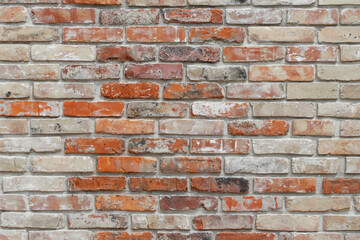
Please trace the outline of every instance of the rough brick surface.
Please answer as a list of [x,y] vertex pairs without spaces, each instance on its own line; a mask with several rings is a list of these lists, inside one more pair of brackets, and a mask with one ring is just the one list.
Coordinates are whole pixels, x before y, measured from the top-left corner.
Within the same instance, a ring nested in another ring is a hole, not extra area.
[[360,214],[360,0],[0,0],[0,240],[274,240],[360,240]]

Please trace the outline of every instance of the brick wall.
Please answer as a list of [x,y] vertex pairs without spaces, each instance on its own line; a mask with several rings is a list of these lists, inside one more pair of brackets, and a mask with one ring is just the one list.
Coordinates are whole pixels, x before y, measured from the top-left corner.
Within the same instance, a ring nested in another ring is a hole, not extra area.
[[360,27],[360,0],[61,0],[0,0],[0,239],[15,240],[295,240],[360,240],[360,221]]

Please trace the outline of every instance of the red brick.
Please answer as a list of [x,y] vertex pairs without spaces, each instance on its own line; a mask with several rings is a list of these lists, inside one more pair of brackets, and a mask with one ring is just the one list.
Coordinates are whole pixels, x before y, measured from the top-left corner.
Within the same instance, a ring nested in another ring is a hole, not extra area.
[[122,157],[116,156],[99,156],[97,160],[97,172],[108,172],[131,173],[139,173],[156,172],[156,157],[136,157],[126,156]]
[[192,177],[191,180],[191,187],[192,191],[205,192],[231,193],[243,193],[248,192],[249,188],[249,182],[247,179],[241,178],[209,177]]
[[157,201],[157,197],[153,196],[143,195],[133,195],[135,196],[127,195],[96,195],[96,209],[100,211],[143,211],[154,212],[156,209]]
[[159,97],[159,85],[155,83],[150,82],[132,83],[108,82],[110,83],[106,83],[102,84],[101,90],[101,94],[102,96],[107,98],[130,99],[158,99]]
[[87,8],[36,8],[32,10],[32,17],[34,23],[95,23],[95,10]]
[[125,46],[111,45],[109,46],[102,46],[98,48],[97,54],[97,58],[99,62],[112,61],[137,61],[141,62],[146,61],[151,61],[155,59],[156,51],[155,47],[149,46],[143,46],[139,45],[131,46]]
[[254,178],[254,192],[259,193],[306,193],[315,192],[316,188],[316,178],[294,178],[289,177],[287,178]]
[[287,51],[286,60],[288,62],[336,62],[337,60],[337,47],[333,46],[290,46],[292,47],[287,47]]
[[124,150],[124,141],[118,138],[103,138],[99,137],[97,138],[67,138],[65,141],[65,153],[82,153],[105,154],[115,154],[115,153],[119,154],[123,152]]
[[184,211],[195,210],[201,208],[202,208],[207,211],[216,211],[218,206],[218,201],[217,197],[205,196],[162,196],[160,199],[159,203],[160,205],[160,209],[164,211]]
[[236,42],[234,43],[241,43],[244,41],[245,37],[245,32],[244,28],[240,27],[227,27],[224,26],[220,27],[191,27],[189,31],[189,42],[196,42],[217,41],[218,41],[230,43]]
[[14,117],[18,116],[27,117],[56,117],[60,115],[60,107],[59,103],[55,102],[30,101],[0,101],[0,116]]
[[223,21],[223,10],[221,9],[212,9],[208,8],[196,9],[187,9],[174,8],[170,9],[165,9],[164,12],[164,22],[167,23],[173,23],[192,24],[215,23],[222,23]]
[[242,212],[265,211],[274,211],[280,209],[282,206],[282,199],[278,197],[268,196],[245,196],[243,197],[237,196],[233,197],[223,197],[222,200],[222,210],[226,212]]
[[166,154],[181,153],[186,153],[188,150],[188,140],[184,139],[176,138],[141,138],[137,139],[133,139],[129,140],[129,145],[128,143],[130,153],[151,153]]
[[143,191],[149,192],[158,191],[176,192],[181,191],[187,191],[187,179],[181,178],[150,178],[141,177],[137,178],[130,178],[129,183],[130,191],[136,192]]
[[208,240],[212,239],[212,233],[208,232],[195,232],[193,233],[158,233],[158,240]]
[[196,102],[192,104],[191,109],[191,116],[201,117],[214,118],[239,118],[248,116],[249,109],[249,105],[246,103],[221,102],[220,102]]
[[154,132],[154,121],[152,120],[138,120],[118,119],[96,119],[95,122],[95,131],[96,133],[119,134],[153,134]]
[[245,120],[243,121],[233,121],[228,123],[228,130],[231,135],[238,136],[280,136],[287,135],[289,128],[289,122],[282,120]]
[[18,6],[4,7],[5,6],[1,7],[0,8],[0,22],[3,23],[12,23],[25,22],[27,17],[27,13],[26,8]]
[[183,62],[212,62],[212,63],[220,61],[220,54],[221,50],[219,47],[207,46],[200,46],[196,47],[188,46],[164,46],[160,48],[159,55],[159,60],[167,62],[174,62],[178,61]]
[[324,194],[333,194],[331,193],[340,194],[353,194],[360,193],[360,179],[358,178],[324,178],[322,183],[323,189]]
[[338,19],[338,14],[337,9],[289,9],[288,12],[288,17],[287,22],[291,24],[302,25],[337,25]]
[[164,98],[167,99],[198,99],[219,98],[223,98],[224,96],[221,88],[218,84],[214,83],[189,83],[185,84],[175,83],[171,83],[164,86]]
[[182,64],[167,64],[163,63],[165,64],[126,64],[125,67],[124,71],[125,73],[125,77],[131,79],[142,79],[165,80],[181,80],[183,77],[183,68]]
[[222,233],[218,233],[216,237],[216,240],[251,240],[276,240],[277,238],[275,234],[273,233],[259,233],[255,232],[247,233],[243,233],[225,232],[220,232]]
[[77,101],[65,101],[64,104],[64,115],[66,116],[99,117],[114,117],[116,116],[121,117],[123,113],[123,111],[125,104],[124,102],[113,102],[115,101],[109,102],[97,102]]
[[307,65],[298,65],[294,66],[286,65],[275,65],[271,66],[267,65],[258,65],[250,67],[250,81],[314,81],[314,67]]
[[91,196],[85,195],[31,195],[29,201],[30,205],[30,209],[34,211],[81,211],[92,210],[93,201]]
[[168,26],[155,26],[157,27],[151,26],[131,26],[126,28],[126,33],[127,41],[132,42],[143,42],[147,43],[164,42],[185,42],[186,38],[186,27]]
[[190,151],[191,153],[210,154],[245,154],[249,152],[250,147],[250,143],[248,139],[200,139],[192,138],[191,141],[191,146]]
[[123,29],[121,28],[111,28],[89,27],[78,27],[76,28],[64,27],[63,32],[63,41],[66,42],[122,42],[123,40]]
[[343,9],[341,12],[341,16],[340,20],[341,24],[359,24],[360,22],[360,9],[356,8],[350,8],[346,9]]
[[100,5],[121,5],[121,0],[62,0],[64,4],[83,4]]
[[96,234],[95,232],[94,240],[153,240],[151,232],[136,232],[132,233],[124,232],[97,232]]
[[203,157],[199,156],[197,157],[194,156],[190,157],[165,157],[161,159],[161,163],[160,168],[163,173],[221,173],[221,164],[222,160],[218,157]]
[[106,177],[103,176],[99,177],[74,177],[68,178],[68,183],[69,191],[73,191],[71,192],[78,191],[119,191],[125,189],[126,185],[126,178],[124,177]]
[[265,62],[279,60],[284,58],[284,48],[282,47],[277,46],[261,47],[245,47],[231,46],[227,46],[225,47],[224,48],[224,61],[227,62],[254,62],[267,61]]

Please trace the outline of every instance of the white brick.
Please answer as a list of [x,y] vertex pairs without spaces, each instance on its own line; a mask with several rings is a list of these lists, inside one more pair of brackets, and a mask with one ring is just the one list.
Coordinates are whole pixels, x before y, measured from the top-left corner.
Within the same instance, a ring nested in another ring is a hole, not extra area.
[[65,183],[66,177],[57,177],[35,176],[15,176],[13,177],[3,177],[3,192],[27,192],[25,191],[33,192],[48,192],[65,191],[66,189]]
[[91,157],[83,156],[40,156],[38,157],[30,157],[31,165],[31,171],[34,172],[48,173],[69,172],[94,172],[94,164]]
[[8,212],[2,213],[1,220],[1,226],[7,228],[28,228],[53,229],[57,229],[64,228],[65,224],[65,219],[62,214],[34,213],[26,212],[28,213],[19,213]]
[[264,174],[284,174],[288,173],[289,165],[289,160],[286,158],[268,157],[264,158],[248,157],[239,158],[241,157],[226,157],[225,160],[225,173],[241,173]]

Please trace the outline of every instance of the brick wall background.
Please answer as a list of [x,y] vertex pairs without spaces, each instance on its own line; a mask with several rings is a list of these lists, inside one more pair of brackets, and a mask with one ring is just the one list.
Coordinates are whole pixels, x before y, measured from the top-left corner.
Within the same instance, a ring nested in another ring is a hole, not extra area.
[[156,240],[360,240],[360,140],[360,0],[62,0],[0,0],[0,187],[0,239],[13,240]]

